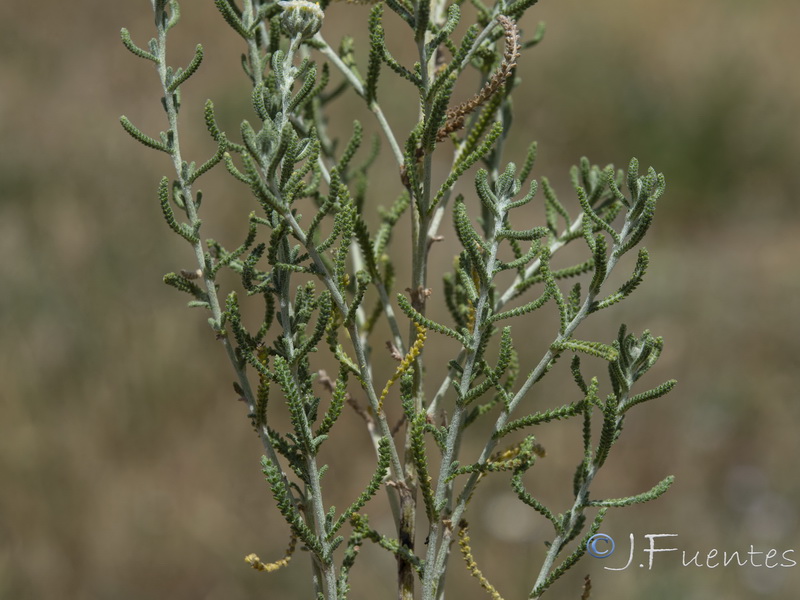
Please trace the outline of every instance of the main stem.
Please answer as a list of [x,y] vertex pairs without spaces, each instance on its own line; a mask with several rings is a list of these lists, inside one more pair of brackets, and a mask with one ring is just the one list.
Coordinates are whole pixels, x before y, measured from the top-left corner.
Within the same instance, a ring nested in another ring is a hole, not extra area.
[[[335,567],[329,557],[330,545],[327,534],[325,509],[319,477],[319,470],[314,453],[307,449],[305,457],[305,465],[308,475],[305,491],[305,502],[303,508],[306,520],[310,521],[322,550],[323,556],[312,556],[312,564],[316,594],[322,593],[326,600],[338,600],[337,580]],[[289,365],[293,363],[295,333],[292,326],[293,305],[291,299],[291,272],[287,271],[278,276],[276,282],[282,318],[284,343],[288,357]],[[278,91],[281,97],[282,109],[276,125],[281,137],[284,127],[292,127],[289,119],[288,110],[293,80],[293,60],[301,42],[300,36],[296,35],[290,42],[289,48],[284,58],[284,67],[285,79],[279,83]],[[254,87],[260,86],[263,82],[259,47],[256,39],[250,39],[248,45]],[[257,2],[247,1],[244,14],[254,19],[258,9]],[[285,238],[279,249],[280,259],[287,262],[290,251],[288,242]],[[311,431],[305,412],[301,411],[303,426],[306,430]],[[295,365],[291,368],[292,376],[300,389],[297,369]]]
[[[156,10],[157,34],[157,70],[164,95],[164,104],[172,137],[171,156],[179,187],[184,200],[185,210],[190,225],[193,229],[199,222],[197,207],[191,185],[184,176],[178,122],[178,109],[175,102],[174,92],[168,91],[166,52],[167,31],[165,25],[167,17],[165,9]],[[227,332],[222,327],[222,312],[217,292],[217,287],[206,263],[206,250],[199,238],[192,245],[198,266],[202,272],[202,279],[212,317],[212,324],[223,346],[236,375],[237,381],[242,390],[249,414],[254,413],[256,405],[255,396],[244,368],[236,354]],[[258,432],[265,452],[276,465],[280,464],[279,458],[270,441],[266,425],[260,427]]]

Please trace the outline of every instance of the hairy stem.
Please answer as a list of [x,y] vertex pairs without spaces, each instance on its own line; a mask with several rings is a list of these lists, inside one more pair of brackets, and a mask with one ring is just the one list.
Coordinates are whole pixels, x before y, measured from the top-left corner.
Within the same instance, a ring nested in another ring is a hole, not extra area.
[[[512,413],[533,386],[544,374],[556,356],[555,352],[551,348],[544,355],[517,392],[504,408],[496,421],[490,436],[475,464],[481,466],[486,464],[490,458],[498,442],[495,433],[499,432],[508,423]],[[450,519],[452,523],[458,523],[462,517],[469,499],[480,477],[480,469],[476,469],[469,477],[458,497]],[[589,293],[575,316],[566,327],[564,332],[557,335],[551,347],[570,337],[584,319],[588,316],[590,308],[596,297],[596,293]],[[619,245],[614,245],[610,254],[605,282],[615,266],[618,259],[615,252]],[[448,528],[444,532],[442,543],[443,554],[447,552],[452,535],[452,529]],[[621,231],[621,237],[624,241],[630,230],[630,223],[627,219]],[[446,556],[437,556],[437,563],[436,568],[443,569]],[[591,482],[591,478],[586,484],[586,490]]]
[[[364,87],[358,78],[345,64],[336,52],[328,44],[318,32],[313,39],[319,44],[320,52],[341,72],[359,95],[363,97],[365,93]],[[370,104],[369,108],[376,117],[381,128],[389,143],[396,161],[398,165],[402,166],[404,161],[403,152],[379,104],[375,101]]]
[[[199,224],[197,206],[191,185],[184,177],[177,108],[174,93],[168,90],[166,50],[167,45],[166,12],[163,7],[156,11],[157,35],[157,70],[164,95],[164,104],[172,137],[172,151],[170,152],[179,188],[185,204],[185,209],[190,226],[194,227]],[[243,391],[249,413],[255,412],[255,397],[243,364],[237,357],[228,333],[222,326],[222,312],[214,278],[209,273],[210,269],[206,262],[206,249],[199,238],[192,246],[198,266],[202,273],[203,286],[207,295],[211,317],[211,324],[224,348],[229,361],[234,371],[239,385]],[[264,449],[268,456],[276,465],[280,464],[278,456],[270,440],[266,426],[261,426],[258,433]]]

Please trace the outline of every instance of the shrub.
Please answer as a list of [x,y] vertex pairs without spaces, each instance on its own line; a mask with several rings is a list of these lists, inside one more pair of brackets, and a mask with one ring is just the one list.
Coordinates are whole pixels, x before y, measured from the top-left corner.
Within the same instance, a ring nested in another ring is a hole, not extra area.
[[[581,161],[570,173],[579,208],[573,217],[546,179],[530,181],[537,145],[531,144],[519,167],[503,161],[504,142],[510,134],[517,61],[542,38],[542,27],[525,40],[516,22],[537,0],[501,1],[491,7],[474,0],[473,24],[456,36],[462,17],[461,2],[386,0],[369,8],[366,72],[359,71],[353,39],[345,36],[336,51],[320,33],[325,14],[337,6],[306,1],[214,0],[222,17],[245,44],[242,66],[250,82],[254,115],[232,136],[220,130],[212,101],[205,103],[205,126],[218,149],[201,164],[187,160],[180,133],[181,85],[197,72],[204,55],[200,44],[187,67],[167,66],[167,38],[180,16],[177,0],[153,0],[157,36],[142,49],[123,28],[122,41],[133,54],[156,64],[168,125],[158,137],[150,137],[122,116],[122,125],[136,140],[171,157],[175,174],[160,181],[158,196],[166,223],[192,247],[198,269],[167,274],[163,281],[191,297],[189,306],[203,308],[235,374],[234,387],[264,448],[263,469],[275,503],[292,532],[285,559],[265,565],[255,554],[245,558],[256,569],[270,571],[286,565],[297,544],[308,552],[314,566],[314,598],[339,599],[350,593],[349,573],[367,542],[397,557],[398,598],[442,599],[449,553],[456,539],[468,569],[494,599],[501,596],[474,563],[465,515],[478,483],[495,473],[504,473],[518,499],[551,523],[554,531],[529,596],[537,599],[586,552],[586,541],[598,531],[607,509],[655,499],[670,487],[671,476],[640,495],[617,499],[593,499],[589,487],[620,434],[628,409],[670,392],[676,381],[634,393],[635,382],[657,361],[664,342],[646,331],[638,337],[622,326],[611,343],[576,338],[577,328],[588,316],[623,301],[638,287],[648,266],[648,252],[640,246],[665,187],[664,177],[651,168],[641,175],[635,158],[625,171]],[[349,403],[363,419],[375,448],[375,471],[361,494],[342,512],[326,503],[322,454]],[[560,418],[580,420],[583,457],[575,469],[572,504],[557,514],[526,490],[525,478],[545,451],[530,432]],[[219,164],[232,175],[232,186],[244,186],[254,200],[244,241],[233,249],[201,236],[199,178]],[[328,136],[328,108],[343,93],[360,100],[377,123],[398,167],[396,198],[386,202],[388,185],[375,190],[368,177],[378,150],[376,143],[361,163],[354,160],[363,142],[363,128],[357,120],[346,144]],[[550,303],[558,309],[554,335],[529,373],[522,372],[510,324]],[[578,391],[570,402],[550,407],[533,398],[532,390],[562,355],[571,355],[571,372]],[[420,106],[414,128],[400,136],[379,103],[379,85],[393,74],[402,79],[395,89]],[[445,220],[451,218],[460,249],[438,288],[428,265]],[[387,49],[383,17],[387,9],[398,16],[406,29],[391,32],[415,45],[419,62],[406,66]],[[394,531],[376,531],[362,509],[384,488],[394,517]],[[386,377],[374,364],[376,325],[383,320],[391,333],[387,348],[397,365]],[[587,246],[586,259],[566,268],[553,268],[552,256],[573,241]],[[452,99],[456,81],[473,68],[481,76],[478,92],[458,105]],[[610,388],[603,398],[598,377],[585,377],[582,354],[607,362]],[[263,317],[258,327],[245,327],[239,295],[263,299]],[[609,291],[609,275],[626,253],[638,252],[630,277]],[[455,351],[444,360],[424,352],[430,336],[450,337]],[[292,428],[280,432],[270,422],[270,402],[286,403]],[[542,222],[531,227],[517,209],[533,201],[541,187]],[[410,281],[399,282],[389,246],[411,257]],[[463,456],[462,439],[480,434],[479,421],[488,422],[479,456]],[[242,286],[222,295],[221,270],[234,271]],[[442,177],[434,171],[433,153],[452,155],[449,173]],[[431,299],[446,304],[450,318],[437,321],[428,316]],[[400,219],[410,220],[410,239],[400,243],[391,238]],[[363,208],[381,203],[379,221],[371,223]],[[333,358],[339,369],[333,377],[320,368]],[[456,186],[470,176],[475,183],[456,196]]]

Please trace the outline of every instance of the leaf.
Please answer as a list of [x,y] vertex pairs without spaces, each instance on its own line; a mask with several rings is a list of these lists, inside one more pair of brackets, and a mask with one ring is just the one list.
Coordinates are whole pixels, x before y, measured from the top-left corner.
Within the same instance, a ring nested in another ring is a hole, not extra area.
[[639,251],[636,264],[632,276],[627,281],[622,284],[618,290],[601,301],[596,303],[592,308],[593,311],[604,309],[623,300],[633,293],[642,281],[646,272],[649,262],[649,256],[646,248],[641,248]]
[[656,499],[662,495],[670,488],[674,481],[674,476],[668,476],[649,490],[638,495],[616,499],[597,500],[588,502],[587,506],[616,507],[621,507],[648,502],[652,500]]
[[369,21],[370,50],[367,71],[367,79],[364,87],[365,99],[368,105],[372,105],[376,100],[378,79],[380,72],[380,65],[383,57],[385,45],[384,32],[382,25],[382,15],[383,5],[379,2],[371,9]]
[[131,123],[127,117],[123,115],[120,118],[120,122],[126,132],[138,141],[147,147],[161,151],[171,155],[173,152],[173,148],[162,141],[158,141],[153,138],[148,136]]
[[478,161],[483,158],[490,152],[492,147],[503,131],[502,123],[496,122],[481,144],[474,151],[459,159],[446,180],[442,185],[431,203],[429,210],[429,216],[444,196],[446,192],[450,190],[463,173]]
[[167,177],[163,177],[159,186],[159,198],[163,216],[171,229],[192,244],[196,244],[200,241],[196,231],[199,226],[199,221],[194,229],[185,223],[178,223],[175,218],[174,213],[170,204],[169,181]]
[[130,52],[139,57],[153,62],[159,64],[159,59],[154,54],[143,49],[134,44],[132,40],[129,31],[125,28],[121,28],[121,37],[123,44]]
[[413,308],[409,300],[402,294],[398,294],[397,299],[400,308],[412,321],[426,329],[431,330],[459,341],[464,347],[468,347],[469,343],[465,336],[445,326],[428,319]]
[[387,438],[381,438],[378,443],[378,463],[375,471],[366,488],[358,497],[342,514],[336,522],[327,533],[326,540],[330,540],[341,527],[346,522],[372,498],[380,488],[388,473],[390,461],[390,450]]
[[572,338],[553,343],[551,347],[554,351],[572,350],[576,352],[580,352],[609,361],[613,361],[617,359],[619,353],[614,347],[598,342],[579,340]]
[[186,69],[180,69],[175,73],[174,77],[168,84],[167,91],[171,93],[175,92],[179,86],[192,76],[198,69],[203,59],[203,48],[201,44],[197,44],[194,57]]
[[669,393],[677,383],[677,380],[672,379],[646,392],[641,393],[627,399],[620,408],[620,414],[625,412],[637,404],[661,397]]
[[204,306],[208,305],[208,295],[204,290],[194,283],[183,277],[174,273],[167,273],[163,278],[164,283],[179,290],[189,294],[196,298]]
[[498,439],[514,431],[530,426],[571,417],[580,413],[583,407],[582,403],[563,405],[558,408],[532,414],[513,421],[509,423],[504,427],[498,430],[493,434],[493,438]]
[[214,3],[222,15],[224,20],[243,38],[246,40],[253,38],[255,34],[245,28],[240,16],[234,10],[228,0],[214,0]]

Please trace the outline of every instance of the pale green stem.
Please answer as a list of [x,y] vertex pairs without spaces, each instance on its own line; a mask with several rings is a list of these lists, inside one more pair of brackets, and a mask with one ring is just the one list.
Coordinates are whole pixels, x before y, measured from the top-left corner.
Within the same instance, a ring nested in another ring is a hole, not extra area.
[[[431,240],[435,239],[444,216],[452,191],[451,187],[445,194],[433,210],[433,214],[430,220],[430,226],[428,232],[428,238]],[[498,25],[493,19],[478,35],[474,41],[472,46],[456,71],[460,73],[469,65],[472,57],[484,41]],[[455,148],[451,169],[452,170],[461,158],[466,145],[466,138]],[[479,89],[481,89],[486,80],[484,76]]]
[[[395,480],[402,482],[404,475],[395,443],[391,435],[391,429],[382,411],[378,411],[378,399],[372,382],[371,367],[367,358],[366,339],[360,332],[359,321],[351,325],[349,333],[355,349],[362,379],[365,383],[369,400],[380,431],[370,428],[370,436],[376,449],[381,436],[388,438],[392,459],[391,463]],[[281,216],[288,222],[295,236],[308,251],[317,268],[325,274],[323,279],[333,298],[336,305],[343,314],[347,314],[348,308],[345,298],[313,245],[306,237],[304,232],[290,211],[285,211]],[[388,301],[388,296],[383,289],[384,309],[391,323],[394,322],[396,329],[396,319]],[[251,61],[257,60],[258,50],[256,42],[250,41]],[[330,175],[321,159],[320,164],[325,180],[330,184]],[[390,494],[390,502],[395,519],[399,518],[399,511]],[[287,66],[297,48],[293,39],[292,48],[287,55]],[[396,336],[402,345],[398,330]],[[284,108],[286,105],[287,96],[284,96]],[[261,78],[260,72],[259,79],[253,83],[258,84]],[[381,283],[379,293],[383,287]]]
[[[191,186],[182,175],[184,162],[181,155],[177,108],[174,101],[173,93],[168,91],[167,74],[166,47],[167,32],[163,27],[159,18],[158,20],[157,70],[162,87],[170,130],[173,136],[173,142],[171,155],[178,183],[185,202],[185,208],[190,226],[194,227],[199,221],[197,208]],[[249,414],[254,413],[256,404],[254,394],[245,370],[236,356],[228,334],[222,327],[222,312],[214,279],[209,275],[205,257],[206,251],[201,239],[192,244],[198,266],[202,272],[203,284],[207,295],[211,317],[210,321],[212,327],[218,335],[236,375],[237,381],[243,391]],[[259,428],[259,436],[266,454],[276,465],[280,465],[279,458],[270,441],[266,425]]]
[[[374,387],[364,349],[360,341],[361,337],[356,324],[352,322],[348,330],[356,354],[359,370],[370,405],[379,424],[381,435],[387,438],[391,452],[391,464],[395,479],[401,482],[404,478],[403,471],[396,446],[391,435],[391,429],[382,410],[378,410],[379,400]],[[333,300],[337,307],[343,314],[347,314],[349,307],[336,282],[314,246],[306,238],[305,233],[290,212],[286,211],[282,215],[292,229],[294,235],[306,249],[315,265],[320,272],[323,280],[331,293]]]
[[[495,436],[508,422],[512,413],[534,384],[544,373],[555,356],[554,350],[548,350],[521,387],[500,414],[494,426],[490,437],[475,464],[481,466],[487,462],[498,442]],[[575,316],[566,327],[563,333],[559,333],[551,346],[569,338],[574,331],[588,315],[597,293],[589,293],[581,307]],[[450,518],[452,523],[458,523],[466,507],[467,502],[478,482],[480,470],[479,467],[468,479],[458,498],[456,505]],[[452,530],[445,529],[442,542],[443,551],[437,558],[436,569],[443,569],[446,556],[441,555],[447,553],[452,536]],[[619,260],[616,251],[620,244],[615,244],[611,251],[604,283]],[[620,233],[621,240],[625,240],[630,231],[631,224],[626,220]]]
[[[517,275],[515,279],[495,303],[493,313],[497,314],[516,294],[517,286],[525,279],[534,275],[542,265],[540,259],[535,259],[526,269],[524,276]],[[427,413],[430,417],[434,417],[442,400],[451,386],[451,381],[456,374],[455,370],[450,369],[429,405]],[[551,256],[568,242],[563,240],[570,239],[572,234],[581,229],[583,220],[582,212],[561,235],[548,246]],[[466,352],[463,348],[455,360],[460,364],[463,362]]]
[[[365,93],[363,85],[356,75],[347,67],[338,55],[328,44],[318,32],[313,39],[320,44],[320,52],[330,60],[334,65],[345,77],[359,95],[364,97]],[[384,134],[388,140],[396,161],[398,165],[402,166],[404,162],[403,152],[399,145],[395,136],[379,104],[375,101],[369,105],[369,109],[374,113]]]
[[[480,317],[488,304],[491,288],[491,279],[496,265],[500,242],[496,239],[499,228],[503,226],[508,200],[504,199],[502,203],[498,202],[499,215],[491,219],[486,242],[489,246],[486,264],[486,271],[490,280],[481,283],[480,293],[475,309],[475,321],[466,350],[466,359],[461,377],[460,396],[466,395],[472,382],[472,375],[478,356],[479,346],[485,323],[482,323]],[[449,538],[452,531],[449,527],[443,527],[439,521],[432,523],[428,541],[428,548],[423,576],[423,600],[434,600],[438,595],[437,585],[445,569],[445,564],[449,550]],[[449,501],[452,484],[448,481],[452,464],[455,459],[463,428],[463,420],[466,414],[466,407],[461,402],[457,402],[452,415],[436,488],[434,502],[436,506],[444,506]],[[453,515],[449,520],[453,527],[458,523],[458,519]],[[445,529],[440,544],[439,537],[441,529]]]
[[[310,515],[314,531],[324,554],[328,554],[330,547],[325,527],[326,517],[323,498],[319,478],[319,472],[315,456],[308,452],[304,458],[308,476],[306,487],[306,502],[310,501]],[[291,126],[289,119],[288,110],[294,78],[292,73],[295,68],[293,64],[294,56],[301,44],[301,37],[297,34],[290,42],[289,48],[283,59],[285,78],[279,82],[279,92],[281,96],[282,110],[276,125],[280,137],[285,126]],[[285,271],[279,278],[279,302],[282,315],[283,333],[284,342],[290,365],[294,354],[294,332],[291,326],[293,309],[290,286],[291,272]],[[326,600],[334,600],[338,599],[336,572],[333,564],[325,564],[323,557],[315,557],[312,562],[314,570],[317,589],[319,593],[319,580],[325,581],[322,587]],[[260,68],[260,52],[256,40],[248,39],[248,45],[255,88],[263,83],[263,75]],[[281,260],[287,261],[289,248],[285,242],[280,249]],[[247,1],[245,14],[254,15],[257,8]],[[302,427],[310,431],[305,411],[300,411],[302,415]],[[296,368],[291,368],[292,376],[299,388]]]
[[[582,484],[579,489],[572,507],[569,512],[569,520],[563,527],[563,532],[556,535],[552,542],[546,555],[536,581],[531,590],[529,598],[536,600],[540,598],[541,594],[535,595],[536,591],[547,579],[563,544],[585,510],[591,484],[600,467],[597,462],[596,456],[589,467]],[[619,427],[623,416],[618,416],[615,422],[615,430]],[[628,394],[621,395],[620,404],[627,400]]]
[[[374,283],[378,292],[385,316],[390,327],[395,345],[401,353],[405,355],[405,343],[400,332],[396,316],[383,282],[377,279]],[[361,248],[357,243],[353,242],[351,250],[354,272],[364,269],[364,260]],[[367,341],[367,333],[362,330],[366,320],[364,308],[360,306],[357,310],[357,323],[361,332],[362,342],[366,347]],[[318,162],[325,182],[330,184],[330,173],[321,155]],[[320,118],[320,122],[316,124],[317,132],[320,137],[325,136],[324,124]],[[328,155],[323,144],[323,151],[332,162],[336,159],[333,155]],[[302,125],[302,118],[292,114],[292,119],[297,118]],[[307,48],[303,46],[304,55],[308,55]]]

